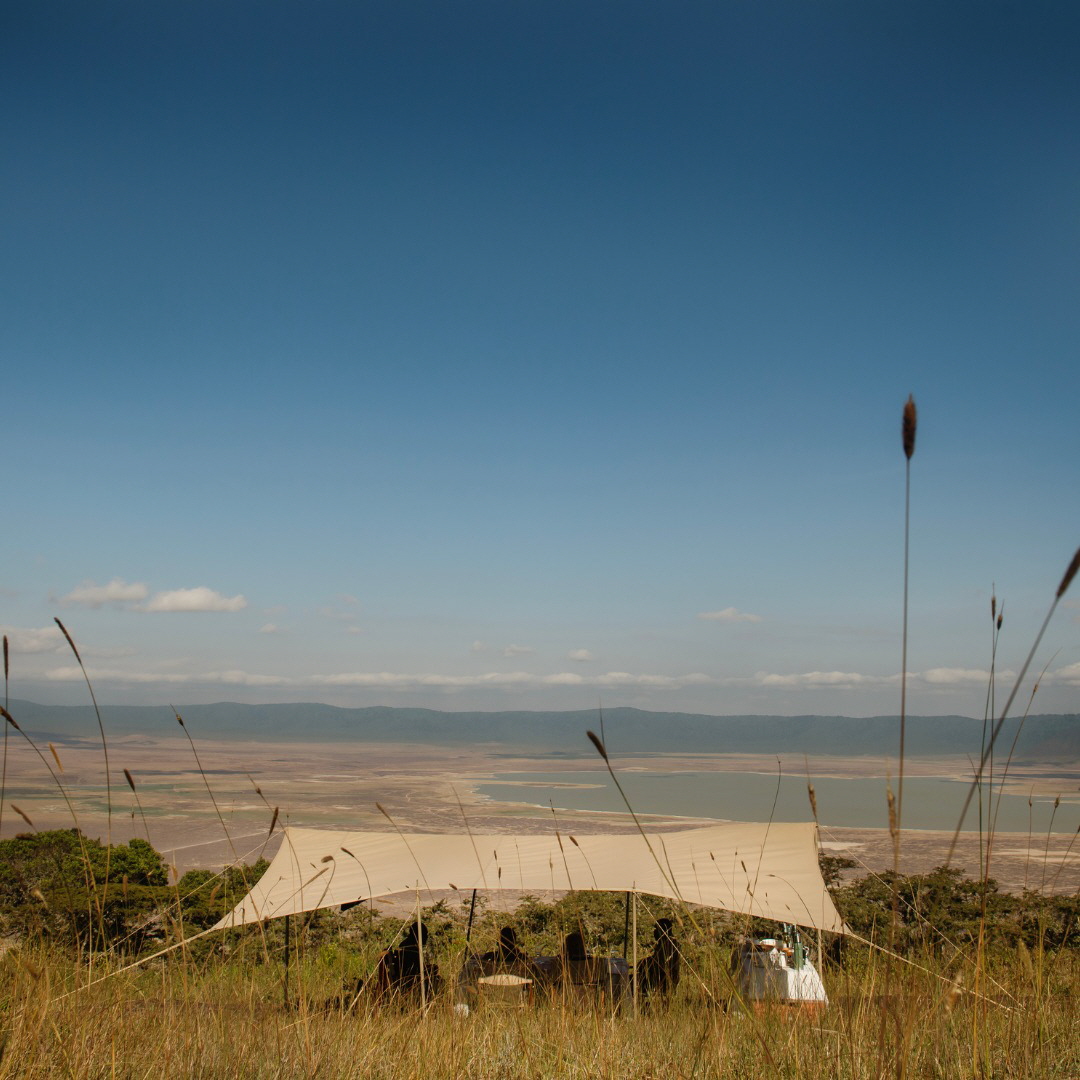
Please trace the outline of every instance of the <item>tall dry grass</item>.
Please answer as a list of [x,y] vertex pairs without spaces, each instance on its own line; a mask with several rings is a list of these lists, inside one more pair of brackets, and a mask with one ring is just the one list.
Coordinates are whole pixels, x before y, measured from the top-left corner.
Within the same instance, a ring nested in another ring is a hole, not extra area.
[[[1075,953],[1042,963],[1023,953],[998,958],[990,965],[995,980],[1009,989],[986,1013],[986,1037],[973,1064],[971,1033],[976,1000],[961,993],[948,972],[908,968],[895,974],[890,991],[908,1007],[897,1015],[918,1017],[909,1028],[889,1026],[883,1046],[879,1036],[884,978],[881,958],[867,952],[832,978],[832,1006],[818,1017],[776,1009],[753,1017],[710,1004],[691,979],[684,982],[671,1008],[638,1016],[549,1005],[520,1010],[478,1010],[466,1019],[454,1014],[449,997],[437,999],[427,1011],[361,1008],[349,1013],[320,1006],[337,983],[336,972],[312,959],[301,960],[298,982],[304,991],[292,1009],[281,1005],[279,973],[270,965],[221,962],[198,965],[181,957],[122,974],[77,992],[87,973],[69,958],[30,947],[0,961],[4,1022],[2,1077],[240,1077],[355,1076],[396,1078],[499,1077],[832,1077],[868,1078],[904,1074],[922,1077],[1074,1077],[1080,1074],[1080,974]],[[772,1068],[762,1055],[761,1040],[771,1049]]]

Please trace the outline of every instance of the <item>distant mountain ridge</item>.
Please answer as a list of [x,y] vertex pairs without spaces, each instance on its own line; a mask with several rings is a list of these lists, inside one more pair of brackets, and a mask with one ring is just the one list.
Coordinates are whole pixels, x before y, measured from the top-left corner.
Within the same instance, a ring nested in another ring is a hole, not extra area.
[[[600,731],[599,711],[548,711],[453,712],[385,706],[346,708],[316,703],[252,705],[226,702],[180,707],[180,712],[194,738],[257,739],[272,741],[333,742],[351,740],[449,745],[500,745],[552,755],[576,757],[589,752],[586,730]],[[896,754],[899,734],[899,717],[789,716],[726,716],[616,708],[603,711],[606,737],[611,753],[799,753],[847,756]],[[1019,730],[1014,760],[1057,764],[1080,763],[1080,714],[1038,715],[1006,721],[998,743],[1000,757],[1006,756]],[[911,756],[956,754],[978,756],[984,721],[960,716],[908,716],[906,730],[906,752]],[[49,706],[13,699],[9,710],[23,729],[37,738],[64,739],[99,736],[92,706]],[[169,706],[102,706],[106,735],[174,735],[180,732]]]

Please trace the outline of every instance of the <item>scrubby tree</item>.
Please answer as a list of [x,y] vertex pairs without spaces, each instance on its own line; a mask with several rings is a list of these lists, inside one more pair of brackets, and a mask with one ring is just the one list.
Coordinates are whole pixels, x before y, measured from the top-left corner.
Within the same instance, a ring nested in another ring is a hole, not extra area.
[[109,847],[72,829],[19,834],[0,843],[0,921],[7,933],[23,936],[38,935],[58,941],[97,947],[113,945],[128,947],[141,940],[161,899],[159,892],[168,879],[162,856],[148,842],[138,839]]

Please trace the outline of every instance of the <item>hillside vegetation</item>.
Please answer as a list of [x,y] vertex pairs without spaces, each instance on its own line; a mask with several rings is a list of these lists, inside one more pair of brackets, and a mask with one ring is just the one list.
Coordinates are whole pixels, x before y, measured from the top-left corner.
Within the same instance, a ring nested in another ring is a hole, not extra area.
[[[314,703],[251,705],[235,703],[184,706],[179,711],[199,731],[212,732],[215,738],[317,741],[415,742],[441,745],[496,744],[554,755],[566,755],[565,747],[579,745],[583,731],[598,724],[597,711],[543,712],[451,712],[393,707],[344,708]],[[899,717],[787,716],[717,716],[617,708],[603,711],[607,742],[616,753],[789,753],[842,756],[895,754]],[[1013,761],[1080,763],[1080,714],[1031,716],[1005,721],[998,741],[1008,747],[1018,735]],[[968,755],[979,741],[984,721],[960,716],[907,716],[907,753],[914,755]],[[26,701],[11,701],[11,710],[35,737],[56,740],[97,735],[97,720],[91,706],[46,706]],[[109,706],[109,734],[176,734],[175,715],[170,707]]]

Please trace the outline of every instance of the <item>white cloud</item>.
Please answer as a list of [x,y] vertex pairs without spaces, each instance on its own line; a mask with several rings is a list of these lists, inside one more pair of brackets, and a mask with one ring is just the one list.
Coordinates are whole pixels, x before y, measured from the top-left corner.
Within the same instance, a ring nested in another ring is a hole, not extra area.
[[722,610],[698,613],[697,619],[729,623],[738,622],[746,622],[757,623],[762,621],[762,617],[754,614],[742,612],[733,607],[729,607]]
[[536,652],[532,647],[513,644],[505,646],[502,652],[503,656],[508,657],[512,657],[522,655],[527,655]]
[[12,654],[25,654],[57,651],[68,648],[62,633],[56,625],[39,628],[19,628],[6,626],[0,627],[0,634],[8,637]]
[[[288,685],[296,681],[282,676],[263,675],[236,670],[216,671],[197,673],[130,672],[113,669],[96,669],[91,673],[96,683],[113,682],[125,683],[182,685],[187,684],[212,684],[254,686],[279,686]],[[57,682],[82,681],[83,676],[81,671],[76,665],[51,669],[44,674],[47,680]]]
[[573,672],[564,672],[542,675],[519,671],[515,672],[491,672],[477,675],[413,674],[382,672],[353,672],[311,677],[303,681],[314,684],[390,689],[441,688],[451,689],[493,687],[517,688],[522,687],[579,686],[618,687],[632,686],[676,689],[685,686],[715,683],[715,678],[701,674],[667,676],[614,672],[588,677]]
[[1080,686],[1080,662],[1076,662],[1059,669],[1052,674],[1053,680],[1060,680],[1069,685],[1075,685]]
[[[837,689],[900,686],[901,674],[883,675],[868,675],[859,673],[836,671],[816,671],[801,673],[771,673],[760,671],[753,676],[752,684],[764,687],[778,687],[803,689],[824,688]],[[981,686],[989,682],[990,672],[978,669],[938,668],[919,672],[908,672],[909,681],[937,688]],[[1005,679],[1013,678],[1015,673],[1007,669],[997,671],[998,678]],[[726,681],[736,685],[742,680],[735,678]]]
[[593,654],[587,649],[579,649],[570,651],[567,655],[567,659],[577,662],[588,662],[594,659]]
[[806,673],[777,674],[762,672],[755,673],[753,682],[763,687],[778,687],[801,688],[826,687],[837,688],[888,683],[894,677],[868,676],[856,673],[814,671]]
[[[92,673],[95,683],[110,682],[137,684],[316,688],[349,687],[402,692],[436,690],[580,688],[674,691],[696,687],[777,689],[838,692],[899,687],[900,674],[875,675],[838,671],[815,671],[796,673],[757,672],[753,675],[714,675],[698,672],[674,675],[618,671],[589,674],[574,670],[542,674],[520,671],[471,674],[350,671],[298,676],[267,675],[235,669],[200,672],[136,672],[96,669]],[[939,669],[909,673],[909,680],[933,689],[965,691],[989,678],[989,673],[973,669]],[[47,627],[37,631],[23,631],[23,651],[51,651],[64,645],[59,632]],[[1080,663],[1073,663],[1047,677],[1068,686],[1080,685]],[[79,681],[83,675],[76,665],[50,669],[44,677],[54,681]],[[1013,678],[1013,672],[1001,671],[1002,679]]]
[[[460,675],[437,673],[349,672],[291,678],[284,676],[258,674],[235,669],[204,672],[132,672],[115,669],[96,669],[91,673],[96,684],[112,682],[132,684],[261,686],[350,687],[391,690],[500,688],[589,687],[611,688],[640,687],[673,690],[688,686],[716,684],[717,680],[701,673],[675,676],[614,672],[588,677],[571,672],[538,675],[526,672],[492,672],[476,675]],[[82,673],[76,665],[48,669],[44,678],[56,682],[81,681]]]
[[363,635],[366,631],[362,627],[356,626],[350,626],[345,628],[345,633],[351,635]]
[[241,610],[247,606],[247,600],[241,595],[226,597],[216,591],[204,586],[156,593],[142,609],[148,612],[233,612]]
[[276,624],[272,622],[268,622],[260,628],[259,633],[273,635],[282,633],[282,629]]
[[470,647],[470,651],[475,654],[481,653],[486,651],[488,647],[485,643],[479,640],[475,640]]
[[[990,678],[990,672],[986,670],[976,669],[944,668],[927,669],[918,676],[925,682],[932,685],[987,685]],[[998,678],[1008,678],[1012,676],[1013,672],[1006,670],[997,671]]]
[[119,578],[115,578],[106,585],[98,585],[92,581],[83,582],[59,600],[62,605],[79,605],[94,608],[99,608],[106,604],[131,605],[145,600],[149,593],[148,587],[142,583],[127,583]]

